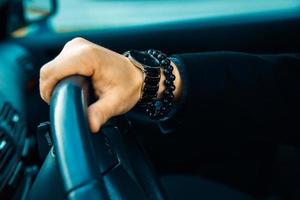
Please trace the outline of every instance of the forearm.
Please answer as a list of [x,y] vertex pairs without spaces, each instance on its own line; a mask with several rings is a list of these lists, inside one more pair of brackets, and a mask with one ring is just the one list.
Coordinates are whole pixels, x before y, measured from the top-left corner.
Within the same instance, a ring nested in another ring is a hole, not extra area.
[[271,132],[277,130],[287,128],[297,127],[295,119],[292,115],[300,111],[299,107],[300,69],[300,60],[298,56],[292,55],[270,56],[261,56],[229,52],[221,52],[217,53],[205,53],[177,55],[185,67],[186,73],[189,83],[185,88],[189,88],[185,104],[184,111],[180,112],[180,117],[183,123],[182,128],[185,132],[196,130],[207,135],[218,135],[226,130],[227,136],[235,136],[240,137],[251,136],[257,136],[277,139]]

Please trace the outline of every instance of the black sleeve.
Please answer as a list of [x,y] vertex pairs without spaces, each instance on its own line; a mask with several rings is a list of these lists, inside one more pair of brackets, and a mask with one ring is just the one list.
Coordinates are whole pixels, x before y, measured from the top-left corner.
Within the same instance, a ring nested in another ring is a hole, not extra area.
[[300,55],[291,54],[271,55],[255,55],[242,53],[226,52],[216,52],[214,53],[199,53],[176,55],[174,57],[179,67],[179,71],[183,74],[184,90],[186,94],[184,98],[184,104],[177,114],[176,119],[180,123],[178,129],[183,134],[200,134],[204,137],[228,137],[244,139],[252,138],[278,142],[295,142],[299,143],[300,141],[295,141],[300,130]]

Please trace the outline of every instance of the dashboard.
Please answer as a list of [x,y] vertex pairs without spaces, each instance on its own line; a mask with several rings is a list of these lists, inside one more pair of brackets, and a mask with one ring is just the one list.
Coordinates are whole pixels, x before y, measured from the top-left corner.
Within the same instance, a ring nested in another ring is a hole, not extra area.
[[26,136],[27,133],[25,119],[25,96],[24,92],[25,82],[28,76],[28,71],[32,66],[32,64],[29,56],[23,48],[15,44],[9,43],[4,43],[0,45],[0,90],[0,190],[9,192],[11,190],[15,187],[21,175],[24,163],[24,159],[28,153],[30,140]]
[[24,115],[25,111],[25,105],[24,107],[25,102],[24,95],[25,83],[29,76],[30,71],[33,67],[33,63],[29,55],[24,48],[16,44],[10,43],[4,43],[0,45],[0,59],[1,57],[0,64],[0,92],[5,100],[10,102],[16,110]]

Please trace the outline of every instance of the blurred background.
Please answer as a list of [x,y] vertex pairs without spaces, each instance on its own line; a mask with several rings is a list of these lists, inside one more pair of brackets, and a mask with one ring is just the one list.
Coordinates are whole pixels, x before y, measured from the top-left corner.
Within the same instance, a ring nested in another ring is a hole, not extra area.
[[270,0],[266,1],[256,0],[174,0],[59,0],[58,12],[54,17],[52,21],[55,30],[59,32],[66,32],[77,30],[93,29],[106,28],[156,23],[182,20],[215,17],[220,17],[230,15],[239,15],[263,12],[265,16],[265,11],[275,11],[277,10],[281,12],[285,9],[296,8],[299,10],[300,0]]

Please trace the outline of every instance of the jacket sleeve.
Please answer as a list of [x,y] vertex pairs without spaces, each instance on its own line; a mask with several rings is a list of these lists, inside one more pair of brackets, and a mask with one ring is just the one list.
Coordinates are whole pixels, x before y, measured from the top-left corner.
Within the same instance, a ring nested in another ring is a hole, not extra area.
[[213,53],[197,53],[174,55],[173,60],[179,68],[183,82],[183,96],[181,104],[175,117],[177,124],[177,129],[181,131],[181,134],[200,134],[204,137],[212,139],[216,137],[231,137],[237,139],[260,139],[268,141],[281,142],[293,142],[300,130],[300,55],[292,54],[268,55],[258,55],[230,52],[217,52]]

